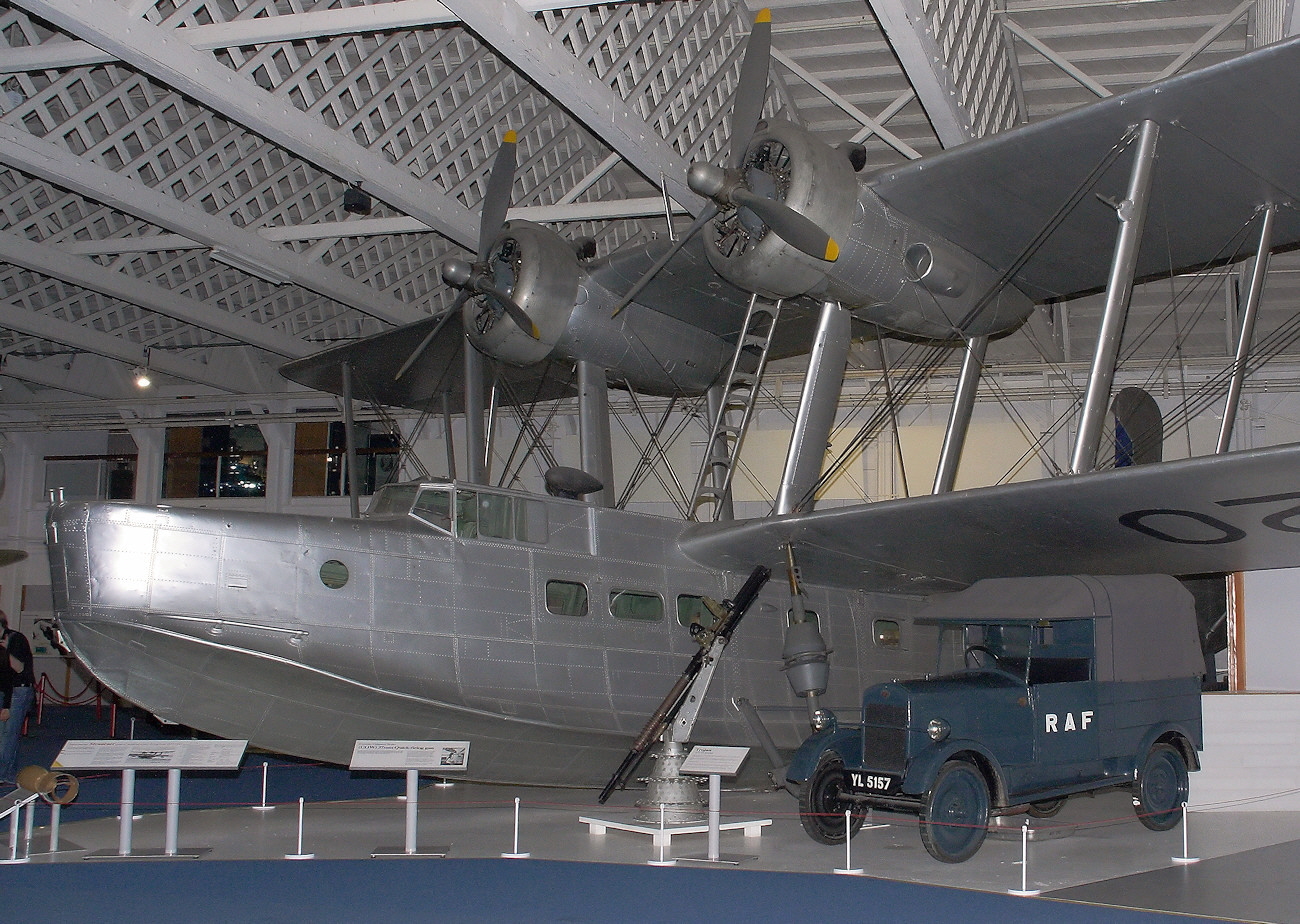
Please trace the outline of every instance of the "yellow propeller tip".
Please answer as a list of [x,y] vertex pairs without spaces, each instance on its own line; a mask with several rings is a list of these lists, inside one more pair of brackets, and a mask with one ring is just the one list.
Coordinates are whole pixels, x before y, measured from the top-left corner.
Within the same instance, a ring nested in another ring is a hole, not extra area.
[[517,136],[514,130],[507,131],[503,137],[503,143],[510,144],[517,144]]
[[839,255],[839,248],[834,239],[828,239],[823,259],[829,262],[833,262],[837,260]]
[[768,8],[763,8],[756,14],[754,22],[759,23],[771,22],[771,10]]
[[535,340],[540,340],[540,332],[538,328],[535,323],[532,326],[532,338]]

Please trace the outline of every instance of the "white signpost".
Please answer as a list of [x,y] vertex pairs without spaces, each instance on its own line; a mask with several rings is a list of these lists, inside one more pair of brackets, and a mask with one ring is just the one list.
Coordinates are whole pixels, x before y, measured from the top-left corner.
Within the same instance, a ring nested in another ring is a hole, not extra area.
[[735,865],[746,859],[756,859],[749,855],[720,854],[720,776],[735,776],[749,753],[749,747],[739,747],[696,745],[681,766],[681,772],[686,775],[707,774],[709,787],[707,855],[682,857],[678,859]]
[[[68,740],[51,766],[51,770],[118,770],[122,775],[118,850],[96,851],[86,855],[86,859],[116,859],[199,858],[211,848],[186,848],[183,852],[178,850],[179,796],[181,770],[237,770],[247,745],[247,740],[109,740]],[[164,850],[132,851],[132,830],[136,770],[167,770],[166,825]]]
[[406,776],[406,811],[405,844],[403,848],[381,847],[372,852],[372,858],[414,857],[445,857],[451,846],[440,846],[417,851],[418,776],[421,771],[439,774],[468,770],[470,741],[435,741],[359,740],[355,742],[350,770],[404,771]]

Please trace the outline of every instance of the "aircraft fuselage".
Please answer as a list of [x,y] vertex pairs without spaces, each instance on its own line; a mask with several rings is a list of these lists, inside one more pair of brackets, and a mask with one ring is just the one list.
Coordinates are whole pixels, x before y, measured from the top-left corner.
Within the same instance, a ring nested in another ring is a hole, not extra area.
[[[55,505],[48,526],[56,610],[62,634],[74,653],[111,690],[166,720],[288,754],[346,764],[356,739],[471,739],[471,779],[577,785],[603,784],[697,646],[677,615],[689,616],[702,594],[719,600],[735,590],[744,576],[703,569],[676,549],[683,522],[569,501],[446,482],[421,488],[415,511],[406,513],[417,490],[360,519],[105,503]],[[722,660],[692,739],[712,743],[755,744],[732,699],[752,701],[780,746],[794,747],[807,733],[806,710],[779,670],[788,596],[773,582],[747,616]],[[925,669],[904,648],[877,649],[870,640],[881,606],[858,593],[809,586],[807,607],[817,612],[832,653],[832,684],[822,704],[852,711],[864,684]]]

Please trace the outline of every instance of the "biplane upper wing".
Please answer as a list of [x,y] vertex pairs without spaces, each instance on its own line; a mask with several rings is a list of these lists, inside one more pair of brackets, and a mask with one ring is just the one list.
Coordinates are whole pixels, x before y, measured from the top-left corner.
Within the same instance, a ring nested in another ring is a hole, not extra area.
[[[1274,249],[1300,243],[1300,159],[1295,151],[1300,134],[1300,38],[1295,38],[1038,122],[978,140],[877,175],[869,183],[882,200],[1011,276],[1011,282],[1036,301],[1083,294],[1105,286],[1117,225],[1114,207],[1097,198],[1124,199],[1132,155],[1110,156],[1129,130],[1147,119],[1159,124],[1155,169],[1137,277],[1147,279],[1239,259],[1258,246],[1246,228],[1260,204],[1280,205],[1274,233]],[[1038,247],[1033,241],[1060,220]]]
[[758,563],[781,563],[781,546],[794,541],[800,568],[811,582],[901,593],[963,588],[982,578],[1084,573],[1099,574],[1162,573],[1179,575],[1300,566],[1300,443],[1285,446],[855,506],[735,523],[709,523],[688,527],[681,542],[683,552],[703,565],[744,572]]

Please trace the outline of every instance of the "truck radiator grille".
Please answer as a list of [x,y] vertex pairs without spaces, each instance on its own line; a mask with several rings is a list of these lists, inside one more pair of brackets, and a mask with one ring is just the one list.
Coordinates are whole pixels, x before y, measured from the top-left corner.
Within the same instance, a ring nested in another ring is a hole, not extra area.
[[906,706],[876,703],[870,703],[865,706],[863,734],[863,760],[866,767],[885,771],[901,773],[906,767],[906,730],[908,718]]

